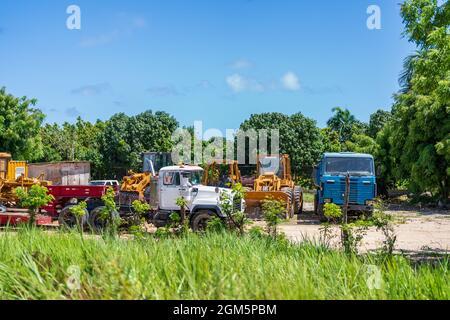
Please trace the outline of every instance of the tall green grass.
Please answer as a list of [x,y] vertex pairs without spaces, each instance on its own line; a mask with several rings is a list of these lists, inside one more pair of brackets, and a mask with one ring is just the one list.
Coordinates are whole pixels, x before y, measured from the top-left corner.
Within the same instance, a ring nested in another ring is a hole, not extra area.
[[[24,230],[17,232],[0,232],[0,299],[7,299],[446,299],[450,299],[449,270],[449,260],[445,259],[433,266],[425,265],[414,267],[404,257],[396,257],[386,262],[374,256],[349,257],[338,251],[331,251],[311,244],[295,245],[268,239],[248,236],[240,237],[228,233],[199,236],[194,234],[178,239],[144,239],[140,240],[106,239],[99,237],[82,237],[75,233],[48,233],[38,230]],[[366,282],[371,275],[368,265],[377,265],[382,278],[380,289],[370,289]],[[79,290],[70,289],[66,282],[71,274],[71,266],[77,266],[81,272]]]

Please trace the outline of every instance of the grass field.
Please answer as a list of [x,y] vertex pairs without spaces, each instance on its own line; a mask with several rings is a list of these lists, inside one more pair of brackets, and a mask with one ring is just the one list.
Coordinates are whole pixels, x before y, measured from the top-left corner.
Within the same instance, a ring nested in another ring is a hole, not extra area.
[[[180,238],[158,240],[153,238],[140,240],[108,239],[89,237],[82,238],[76,233],[48,233],[38,230],[25,230],[17,232],[0,232],[0,299],[446,299],[450,299],[449,258],[445,259],[433,265],[425,264],[413,267],[406,258],[397,256],[387,263],[375,256],[349,257],[338,251],[332,251],[309,244],[295,245],[269,239],[249,236],[241,237],[229,234],[190,235]],[[378,289],[367,284],[377,275],[378,269],[381,275]],[[80,286],[76,287],[79,272]]]

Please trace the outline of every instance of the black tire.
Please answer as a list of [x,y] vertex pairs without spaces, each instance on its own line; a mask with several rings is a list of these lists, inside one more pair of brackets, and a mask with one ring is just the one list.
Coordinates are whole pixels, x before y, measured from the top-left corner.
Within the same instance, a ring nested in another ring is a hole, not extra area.
[[[70,210],[75,205],[68,205],[61,210],[58,216],[58,221],[59,225],[65,227],[69,228],[73,228],[77,226],[77,224],[76,217],[72,214]],[[87,209],[85,209],[85,213],[83,217],[81,219],[81,226],[85,226],[88,221],[89,217],[89,213]]]
[[207,210],[203,210],[194,214],[194,215],[191,219],[191,227],[194,232],[201,232],[205,231],[208,223],[210,219],[212,219],[215,215],[215,213],[211,211]]
[[290,208],[288,212],[287,211],[285,215],[283,218],[287,220],[291,219],[294,216],[296,208],[295,209],[296,204],[295,201],[294,192],[292,188],[283,188],[280,190],[288,195],[289,207]]
[[323,210],[323,205],[318,204],[317,214],[318,214],[320,222],[328,222],[328,220],[325,216]]
[[[90,213],[88,222],[90,227],[92,231],[96,232],[100,232],[104,230],[107,224],[107,221],[101,217],[102,211],[106,208],[103,206],[101,206],[96,208]],[[113,215],[114,217],[118,217],[120,216],[118,212],[114,212]]]
[[295,186],[294,189],[294,207],[295,209],[294,214],[302,214],[303,208],[303,191],[301,187],[299,186]]

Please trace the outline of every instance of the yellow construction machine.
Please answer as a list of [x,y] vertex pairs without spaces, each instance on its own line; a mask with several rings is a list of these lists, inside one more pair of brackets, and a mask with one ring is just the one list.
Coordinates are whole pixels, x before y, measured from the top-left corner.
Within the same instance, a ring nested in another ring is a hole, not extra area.
[[285,218],[290,219],[295,214],[301,213],[303,206],[303,195],[301,187],[296,186],[292,178],[290,157],[286,154],[279,155],[257,155],[256,174],[252,179],[248,176],[242,176],[239,167],[238,162],[234,161],[227,164],[219,164],[214,162],[206,166],[203,178],[203,184],[206,185],[224,187],[230,187],[236,183],[242,183],[247,189],[245,197],[246,205],[246,212],[251,218],[260,218],[262,213],[261,206],[263,201],[269,198],[283,201],[286,205]]
[[26,161],[13,161],[10,153],[0,153],[0,205],[12,206],[16,204],[18,200],[14,190],[18,187],[29,188],[34,185],[40,185],[45,186],[52,185],[50,181],[43,180],[43,175],[36,178],[32,178],[28,177],[28,165]]
[[[155,188],[157,187],[155,183],[159,169],[172,163],[171,158],[171,154],[166,152],[147,152],[143,154],[143,173],[135,173],[130,170],[128,176],[124,177],[120,187],[119,198],[119,203],[122,205],[131,205],[134,200],[139,200],[143,201],[150,197],[150,192],[156,192]],[[155,186],[151,188],[153,184]]]
[[253,190],[247,192],[245,197],[246,205],[246,210],[249,215],[261,216],[261,205],[263,200],[270,198],[283,201],[286,205],[285,217],[288,219],[293,217],[293,215],[301,213],[303,206],[303,193],[301,187],[296,186],[292,178],[290,157],[285,153],[280,155],[258,155],[256,168],[257,176],[254,181],[254,185]]
[[241,176],[237,161],[232,161],[228,163],[224,162],[220,164],[215,161],[206,165],[204,173],[202,179],[202,184],[206,186],[231,187],[235,184],[241,182]]

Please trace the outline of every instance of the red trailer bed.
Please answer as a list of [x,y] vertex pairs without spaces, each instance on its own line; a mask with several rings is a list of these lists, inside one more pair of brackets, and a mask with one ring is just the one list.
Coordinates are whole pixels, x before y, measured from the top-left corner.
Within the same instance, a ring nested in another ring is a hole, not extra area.
[[53,195],[55,199],[52,203],[42,208],[44,210],[49,214],[53,216],[57,216],[58,210],[64,208],[71,199],[77,199],[78,201],[82,201],[91,198],[100,199],[106,192],[109,186],[98,186],[84,185],[64,186],[48,186],[49,194]]

